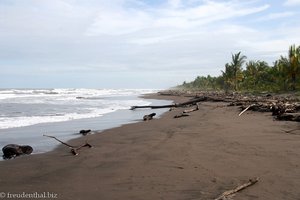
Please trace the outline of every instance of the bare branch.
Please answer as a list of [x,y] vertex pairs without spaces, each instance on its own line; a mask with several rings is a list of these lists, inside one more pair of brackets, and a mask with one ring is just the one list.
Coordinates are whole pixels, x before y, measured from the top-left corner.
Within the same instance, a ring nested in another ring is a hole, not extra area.
[[255,105],[256,104],[252,104],[250,105],[243,110],[239,115],[240,116],[245,112],[251,107]]
[[42,135],[46,137],[52,138],[65,145],[69,147],[69,148],[73,148],[75,147],[64,142],[53,136],[45,135],[46,134]]
[[259,181],[259,178],[258,177],[252,180],[251,178],[247,183],[246,183],[239,186],[232,190],[225,191],[224,193],[214,200],[225,200],[230,196],[248,187],[253,185]]
[[84,147],[87,147],[92,148],[92,144],[91,146],[87,141],[83,144],[79,146],[73,146],[64,142],[53,136],[45,135],[43,135],[43,136],[55,139],[56,140],[62,144],[70,148],[71,149],[71,153],[74,155],[78,155],[79,154],[78,151],[79,150]]

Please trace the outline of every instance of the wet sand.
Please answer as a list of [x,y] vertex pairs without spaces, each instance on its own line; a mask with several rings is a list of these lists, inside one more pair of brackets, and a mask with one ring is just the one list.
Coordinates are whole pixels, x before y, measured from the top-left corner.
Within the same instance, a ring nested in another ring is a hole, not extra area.
[[[125,125],[86,137],[95,148],[80,150],[80,155],[72,156],[66,146],[61,146],[49,153],[20,157],[16,159],[0,162],[0,192],[15,194],[30,193],[42,193],[57,194],[57,199],[70,200],[80,199],[127,200],[155,200],[162,199],[171,200],[200,199],[207,200],[216,198],[225,191],[247,182],[249,178],[259,177],[260,179],[258,183],[236,194],[232,199],[237,200],[246,199],[275,200],[300,200],[300,131],[296,130],[289,134],[284,131],[299,128],[299,122],[290,122],[274,121],[269,113],[257,113],[248,111],[240,117],[238,115],[240,111],[235,107],[226,107],[224,103],[202,102],[199,111],[190,113],[189,117],[175,119],[172,117],[178,114],[184,109],[176,109],[166,113],[159,119],[155,119],[151,121]],[[181,97],[155,97],[172,99],[176,102],[182,102],[188,99]],[[82,137],[68,142],[72,144],[81,144],[86,138]]]

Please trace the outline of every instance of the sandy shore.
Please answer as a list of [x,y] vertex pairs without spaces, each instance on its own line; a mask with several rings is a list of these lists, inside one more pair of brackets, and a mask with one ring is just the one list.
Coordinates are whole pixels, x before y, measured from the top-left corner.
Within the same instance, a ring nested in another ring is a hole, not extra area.
[[[233,188],[245,182],[250,178],[259,177],[260,181],[256,184],[238,193],[233,199],[290,200],[300,200],[300,130],[288,134],[283,131],[299,127],[299,123],[274,121],[269,114],[256,113],[248,111],[238,118],[239,109],[233,107],[226,107],[224,103],[210,103],[206,102],[201,104],[199,111],[191,113],[189,117],[174,119],[173,116],[180,113],[183,109],[178,109],[168,112],[160,119],[132,124],[108,130],[101,133],[88,136],[88,140],[95,148],[81,150],[79,156],[72,156],[67,147],[62,146],[51,152],[39,155],[26,156],[11,160],[0,162],[0,195],[31,193],[43,193],[55,196],[59,199],[67,200],[86,199],[121,200],[155,200],[162,199],[171,200],[200,199],[207,200],[215,198],[225,191]],[[80,144],[85,138],[81,138],[68,142],[74,144]],[[181,97],[172,97],[177,102],[182,102],[187,99]]]

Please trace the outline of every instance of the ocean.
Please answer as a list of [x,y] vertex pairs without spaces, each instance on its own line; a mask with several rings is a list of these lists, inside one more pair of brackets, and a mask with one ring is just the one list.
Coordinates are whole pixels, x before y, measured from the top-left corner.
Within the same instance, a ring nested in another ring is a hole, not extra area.
[[[59,143],[51,138],[43,137],[44,134],[55,136],[65,141],[75,138],[80,137],[79,131],[83,129],[90,129],[94,131],[100,131],[129,123],[140,121],[145,114],[149,114],[152,110],[144,109],[130,110],[130,106],[170,104],[170,101],[138,98],[142,95],[159,91],[152,89],[0,89],[0,147],[10,144],[31,145],[34,149],[33,153],[41,153],[53,150]],[[153,111],[160,115],[168,109],[161,109]]]

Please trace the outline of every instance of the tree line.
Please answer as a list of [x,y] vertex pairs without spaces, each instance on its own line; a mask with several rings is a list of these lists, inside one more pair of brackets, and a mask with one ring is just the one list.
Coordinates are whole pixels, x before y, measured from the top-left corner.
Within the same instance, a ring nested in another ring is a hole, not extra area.
[[296,91],[300,89],[300,46],[293,45],[289,47],[288,56],[280,56],[280,58],[273,63],[271,67],[267,62],[259,60],[254,60],[246,61],[247,57],[239,52],[235,54],[232,54],[231,62],[225,64],[224,70],[221,71],[221,75],[215,77],[210,75],[206,76],[199,76],[193,81],[189,83],[185,82],[177,88],[185,89],[206,90],[222,90],[227,92],[230,91],[255,92],[277,92]]

